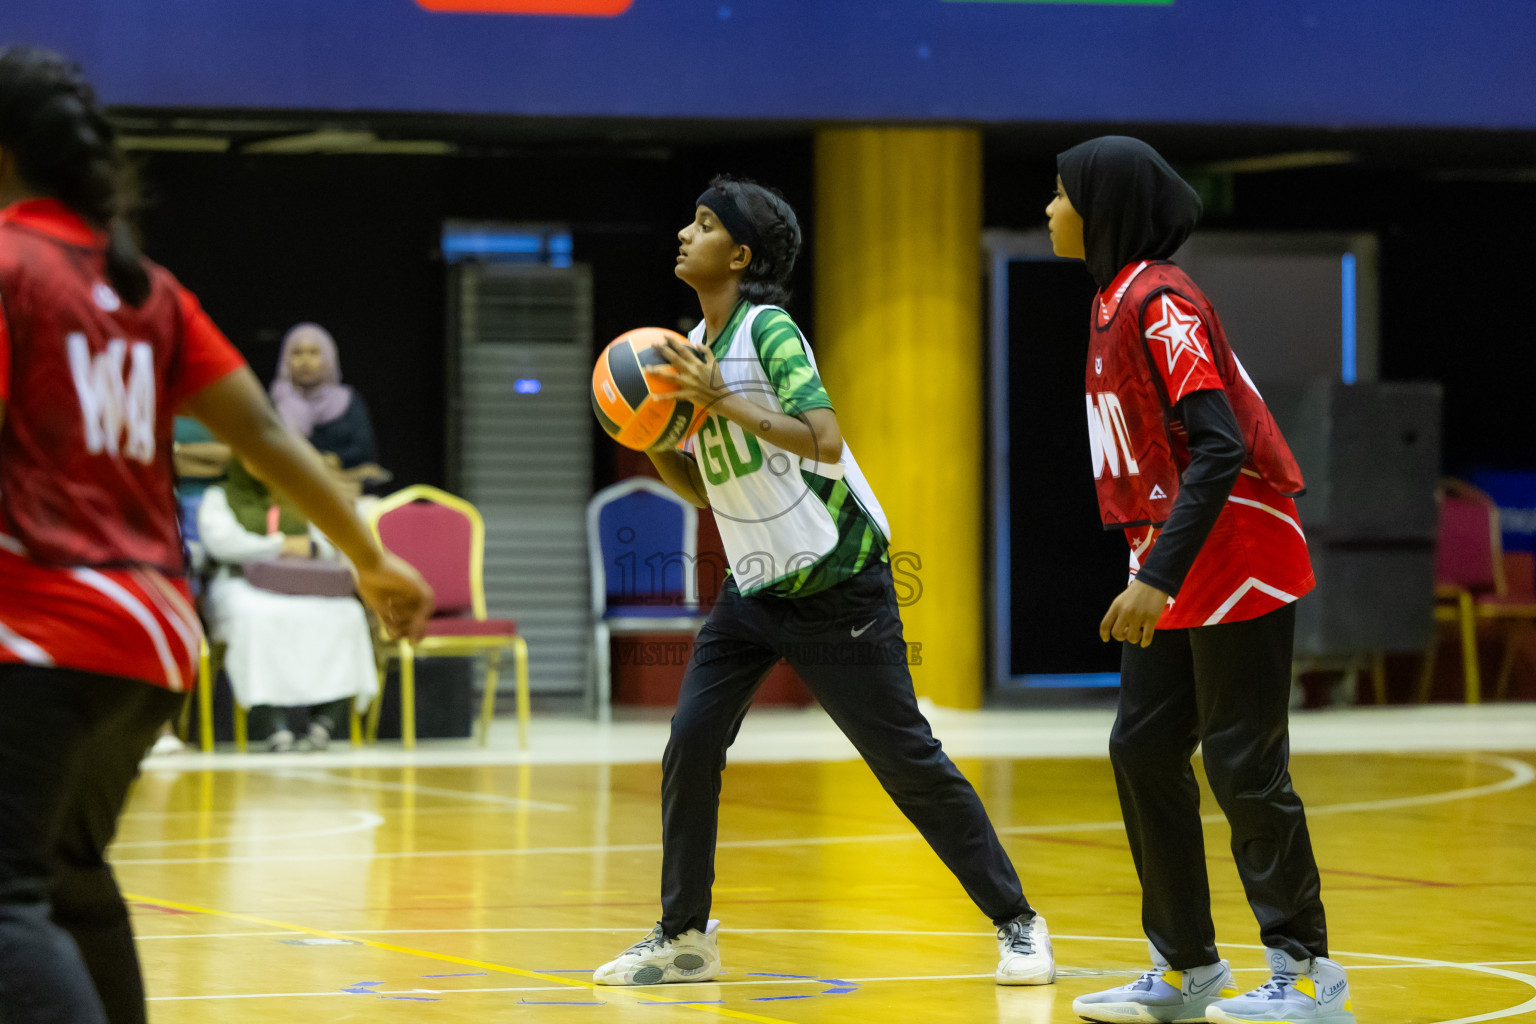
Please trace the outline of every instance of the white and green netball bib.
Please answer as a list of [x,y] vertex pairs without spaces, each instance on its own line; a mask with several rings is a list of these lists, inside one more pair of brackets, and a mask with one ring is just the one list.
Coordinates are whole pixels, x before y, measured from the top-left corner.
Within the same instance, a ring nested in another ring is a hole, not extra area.
[[[737,587],[744,594],[759,592],[788,596],[811,594],[852,576],[874,560],[885,559],[890,533],[887,519],[846,442],[837,461],[807,460],[765,441],[718,414],[710,414],[687,446],[698,462]],[[743,301],[712,346],[726,387],[759,405],[794,416],[831,406],[808,346],[789,314],[777,306],[751,306]],[[706,327],[702,322],[690,334],[690,342],[702,346]]]

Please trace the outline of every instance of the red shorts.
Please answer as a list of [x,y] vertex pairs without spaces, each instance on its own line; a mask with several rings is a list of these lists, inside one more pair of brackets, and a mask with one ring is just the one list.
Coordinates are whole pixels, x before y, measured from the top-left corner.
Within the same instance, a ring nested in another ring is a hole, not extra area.
[[202,632],[186,583],[149,568],[103,569],[46,566],[30,559],[16,539],[0,535],[0,663],[22,663],[131,678],[176,691],[192,688]]

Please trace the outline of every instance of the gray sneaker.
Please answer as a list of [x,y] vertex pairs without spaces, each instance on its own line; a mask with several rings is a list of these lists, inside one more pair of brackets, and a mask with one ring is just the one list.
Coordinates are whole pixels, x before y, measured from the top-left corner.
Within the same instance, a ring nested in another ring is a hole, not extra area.
[[327,749],[331,736],[329,729],[319,721],[312,721],[308,728],[307,735],[309,742],[310,749],[316,751],[323,751]]
[[1174,970],[1158,950],[1149,942],[1153,967],[1126,985],[1079,997],[1073,1001],[1073,1011],[1086,1020],[1111,1024],[1194,1024],[1207,1021],[1206,1008],[1216,1000],[1237,994],[1228,961],[1220,959],[1217,963],[1182,971]]
[[1355,1024],[1346,975],[1341,965],[1327,958],[1314,958],[1298,961],[1282,950],[1267,948],[1266,953],[1273,975],[1264,985],[1243,995],[1222,999],[1208,1007],[1207,1020],[1215,1024]]
[[295,736],[290,730],[283,728],[272,733],[267,742],[267,751],[274,753],[282,753],[291,752],[295,745]]

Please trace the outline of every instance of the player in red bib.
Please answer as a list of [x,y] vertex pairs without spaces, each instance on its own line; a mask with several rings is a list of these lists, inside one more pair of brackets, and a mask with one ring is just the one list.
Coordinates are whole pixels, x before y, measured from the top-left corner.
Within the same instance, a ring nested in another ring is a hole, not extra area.
[[201,634],[185,579],[173,488],[172,415],[179,407],[204,422],[275,486],[288,493],[357,566],[359,592],[395,634],[420,635],[432,594],[412,568],[381,551],[347,502],[335,491],[317,454],[283,426],[244,360],[169,272],[142,258],[122,217],[121,158],[112,130],[77,68],[47,50],[0,49],[0,703],[0,1018],[18,1024],[140,1024],[146,1019],[143,986],[126,909],[105,856],[139,761],[192,682]]
[[[1293,497],[1303,490],[1301,474],[1261,396],[1232,350],[1211,304],[1190,278],[1169,260],[1199,219],[1200,199],[1152,148],[1135,139],[1105,136],[1060,154],[1056,194],[1047,211],[1055,254],[1084,260],[1100,288],[1092,309],[1085,403],[1099,504],[1105,528],[1125,530],[1130,546],[1130,582],[1100,623],[1102,638],[1123,641],[1120,701],[1109,749],[1132,853],[1143,888],[1143,921],[1154,966],[1135,982],[1075,999],[1073,1011],[1092,1021],[1295,1022],[1353,1024],[1345,973],[1328,955],[1320,882],[1302,807],[1289,779],[1287,710],[1296,600],[1315,585]],[[1242,996],[1215,945],[1196,781],[1189,760],[1200,743],[1207,777],[1232,830],[1232,850],[1273,971],[1270,981]]]

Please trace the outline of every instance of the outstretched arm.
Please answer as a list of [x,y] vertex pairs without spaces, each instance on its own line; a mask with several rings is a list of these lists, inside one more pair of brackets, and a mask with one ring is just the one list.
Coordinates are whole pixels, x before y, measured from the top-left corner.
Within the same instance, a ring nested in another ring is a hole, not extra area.
[[262,479],[289,496],[315,525],[343,551],[357,569],[359,594],[377,612],[391,635],[420,638],[433,605],[431,590],[410,565],[382,550],[356,512],[331,482],[329,471],[315,450],[283,424],[251,370],[243,366],[192,394],[183,405],[242,457]]

